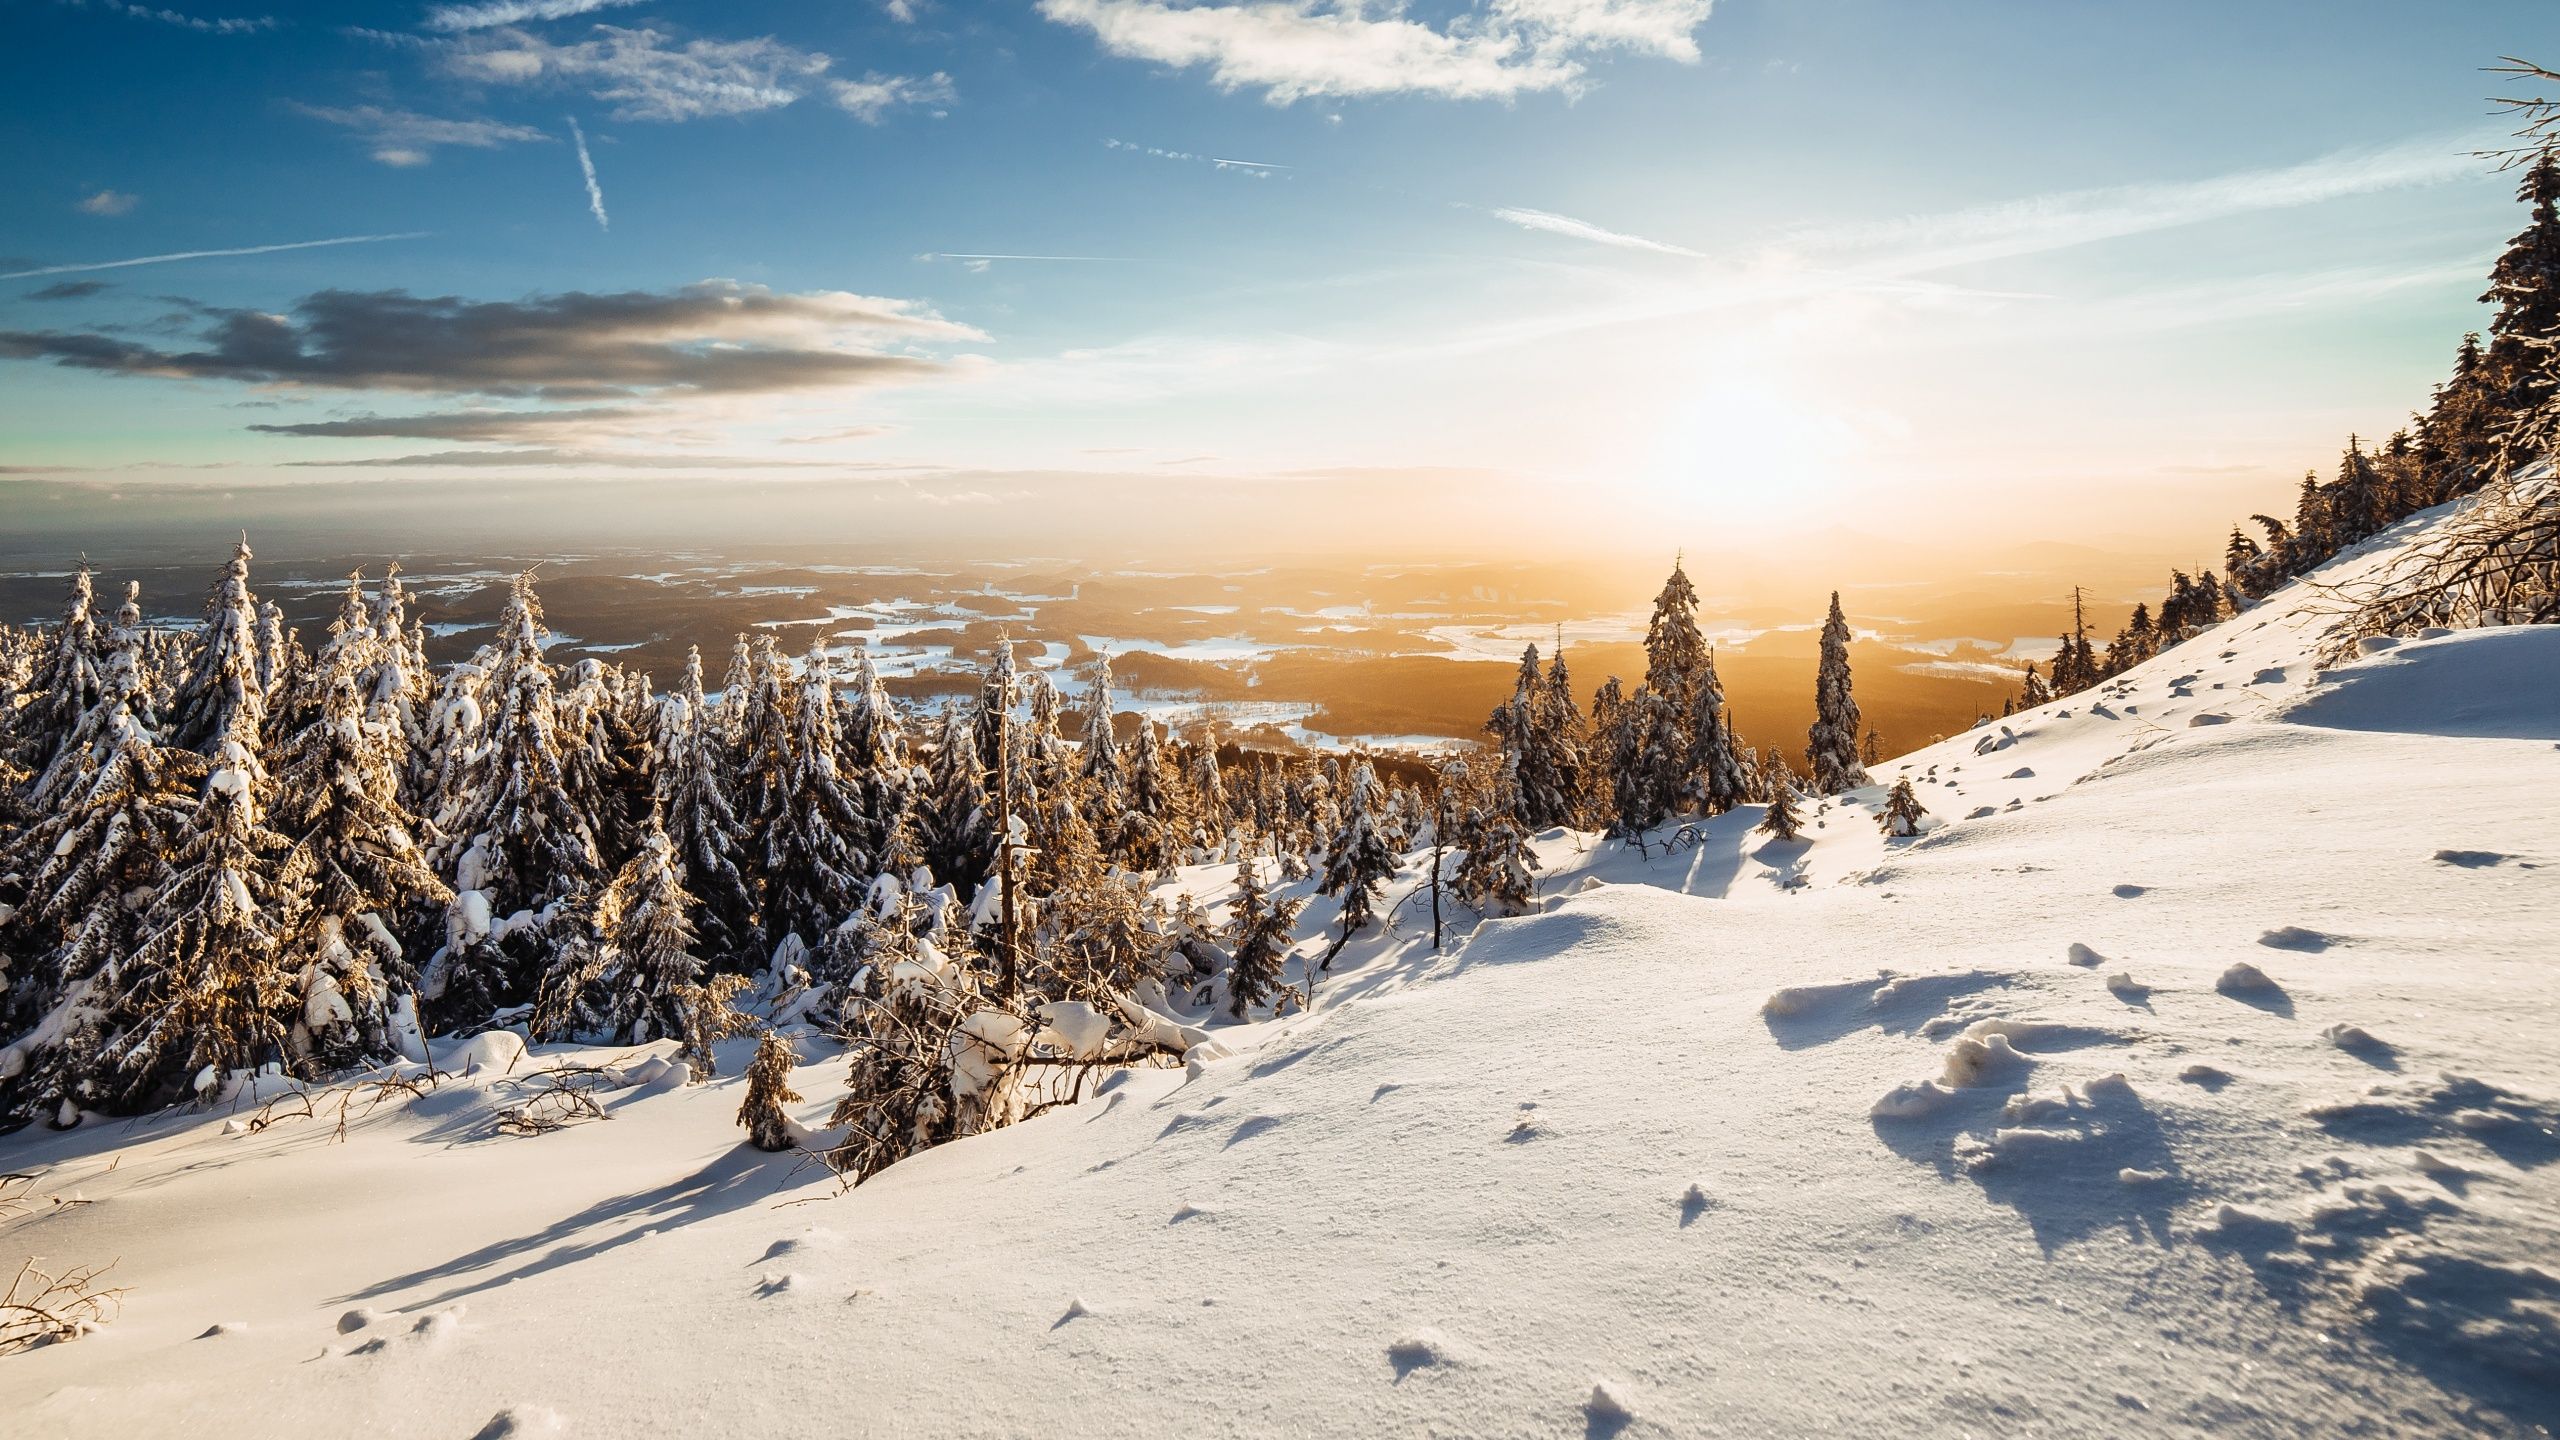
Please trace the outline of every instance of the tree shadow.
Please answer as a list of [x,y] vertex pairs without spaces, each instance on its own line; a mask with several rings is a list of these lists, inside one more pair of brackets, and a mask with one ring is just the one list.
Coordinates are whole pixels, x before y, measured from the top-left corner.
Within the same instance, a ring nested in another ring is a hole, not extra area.
[[332,1303],[353,1303],[378,1299],[505,1266],[472,1282],[454,1285],[427,1299],[412,1301],[403,1309],[430,1308],[600,1255],[657,1230],[689,1224],[763,1202],[794,1183],[794,1170],[774,1165],[766,1153],[741,1145],[728,1151],[687,1176],[650,1189],[602,1200],[536,1231],[496,1241],[436,1265],[388,1278],[335,1299]]

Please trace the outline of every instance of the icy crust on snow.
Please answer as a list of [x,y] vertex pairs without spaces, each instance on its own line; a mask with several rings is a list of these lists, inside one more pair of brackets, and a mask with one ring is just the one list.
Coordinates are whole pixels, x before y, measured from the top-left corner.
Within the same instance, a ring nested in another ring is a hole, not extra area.
[[[218,1077],[199,1112],[0,1138],[0,1168],[87,1203],[0,1228],[0,1257],[121,1258],[122,1315],[81,1341],[0,1360],[0,1434],[110,1436],[655,1434],[1048,1435],[2144,1435],[2525,1434],[2560,1416],[2560,882],[2560,749],[2468,706],[2456,673],[2496,661],[2522,694],[2560,674],[2560,629],[2457,635],[2382,647],[2314,680],[2320,600],[2291,590],[2101,688],[1875,767],[1874,787],[1806,805],[1804,844],[1763,845],[1748,806],[1652,861],[1588,836],[1540,836],[1541,909],[1481,926],[1435,957],[1410,917],[1345,949],[1306,1014],[1233,1026],[1175,996],[1044,1013],[1048,1043],[1085,1053],[1121,1024],[1178,1042],[1183,1068],[1125,1070],[1032,1122],[923,1153],[842,1194],[818,1167],[744,1148],[734,1121],[750,1039],[719,1046],[720,1080],[692,1086],[667,1045],[590,1052],[487,1036],[437,1047],[434,1087],[347,1110],[269,1077]],[[592,1065],[610,1120],[511,1138],[491,1121],[549,1066]],[[794,1118],[816,1133],[842,1087],[842,1053],[801,1027]],[[1874,813],[1904,777],[1933,815],[1920,837],[1883,836]],[[1231,895],[1222,870],[1176,877],[1214,916]],[[1338,912],[1313,900],[1300,935],[1313,942]],[[969,1046],[1000,1055],[1025,1037],[988,1031]],[[2389,542],[2320,577],[2348,580]]]

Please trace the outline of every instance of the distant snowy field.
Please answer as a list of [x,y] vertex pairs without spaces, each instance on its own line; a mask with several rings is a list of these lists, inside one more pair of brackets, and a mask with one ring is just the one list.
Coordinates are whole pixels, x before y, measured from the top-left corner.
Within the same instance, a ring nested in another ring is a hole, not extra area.
[[[252,1128],[246,1110],[0,1138],[0,1167],[81,1204],[0,1228],[0,1260],[118,1261],[122,1316],[89,1337],[0,1361],[0,1433],[11,1436],[1264,1435],[2266,1435],[2547,1433],[2560,1417],[2560,626],[2406,641],[2319,676],[2305,660],[2325,622],[2317,588],[2299,584],[2113,683],[1879,767],[1913,777],[1934,818],[1918,840],[1883,839],[1868,789],[1814,817],[1805,844],[1768,843],[1742,809],[1667,858],[1552,833],[1540,914],[1482,924],[1435,957],[1416,905],[1319,981],[1314,1013],[1221,1031],[1231,1057],[1120,1075],[1085,1103],[903,1162],[857,1190],[740,1143],[741,1046],[710,1086],[641,1081],[613,1092],[610,1121],[524,1139],[488,1133],[517,1078],[556,1057],[641,1059],[545,1046],[507,1075],[503,1037],[444,1058],[483,1065],[416,1100]],[[841,1061],[814,1036],[795,1082],[814,1125],[839,1093]],[[2315,577],[2346,579],[2424,527],[2415,521]],[[1203,869],[1183,883],[1215,904],[1229,877]]]

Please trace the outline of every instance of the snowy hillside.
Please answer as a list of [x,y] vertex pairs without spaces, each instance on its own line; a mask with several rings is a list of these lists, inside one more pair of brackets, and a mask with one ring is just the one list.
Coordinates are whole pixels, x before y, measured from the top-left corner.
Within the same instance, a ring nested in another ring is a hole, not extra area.
[[[1541,912],[1485,924],[1435,957],[1410,905],[1319,982],[1314,1013],[1221,1031],[1228,1057],[1117,1075],[1086,1102],[921,1155],[846,1193],[820,1168],[745,1148],[734,1124],[749,1041],[724,1046],[717,1084],[663,1077],[610,1091],[608,1121],[525,1138],[491,1130],[535,1065],[619,1055],[545,1047],[509,1071],[506,1037],[474,1040],[432,1092],[255,1125],[247,1108],[0,1138],[0,1170],[29,1173],[39,1212],[0,1228],[0,1261],[117,1262],[122,1314],[83,1339],[0,1361],[0,1432],[13,1436],[884,1434],[1987,1435],[2548,1433],[2560,1404],[2560,626],[2402,642],[2320,676],[2307,664],[2331,601],[2301,583],[2111,683],[1878,768],[1911,778],[1933,817],[1916,841],[1878,833],[1879,785],[1809,818],[1805,844],[1768,842],[1745,806],[1666,858],[1559,832],[1542,838]],[[841,1091],[842,1061],[814,1037],[794,1082],[814,1126]],[[2426,530],[2422,517],[2313,578],[2335,584]],[[1184,879],[1214,903],[1230,877],[1202,869]]]

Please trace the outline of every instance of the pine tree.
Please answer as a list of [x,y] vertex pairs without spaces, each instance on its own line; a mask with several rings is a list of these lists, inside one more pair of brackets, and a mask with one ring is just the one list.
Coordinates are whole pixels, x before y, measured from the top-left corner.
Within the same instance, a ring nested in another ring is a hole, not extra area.
[[841,743],[836,724],[833,671],[823,641],[808,656],[778,761],[779,771],[758,821],[764,836],[764,923],[768,935],[798,934],[804,942],[814,942],[853,912],[875,871],[871,859],[856,847],[870,827],[838,768]]
[[1908,838],[1918,834],[1919,823],[1929,812],[1923,807],[1907,776],[1898,779],[1890,792],[1886,806],[1879,818],[1879,826],[1889,836]]
[[93,614],[93,572],[84,559],[73,572],[62,618],[44,638],[24,689],[28,700],[13,711],[0,708],[0,759],[13,757],[32,774],[43,776],[52,768],[82,719],[97,705],[104,687],[101,638]]
[[1339,826],[1325,854],[1318,894],[1341,897],[1340,934],[1326,955],[1326,966],[1354,936],[1375,917],[1375,908],[1385,881],[1394,873],[1398,861],[1378,832],[1380,787],[1370,761],[1364,758],[1356,763],[1347,790]]
[[1774,787],[1765,815],[1755,831],[1769,835],[1779,842],[1793,842],[1800,838],[1802,819],[1793,785],[1782,778]]
[[1712,816],[1725,813],[1745,799],[1747,786],[1734,732],[1710,649],[1698,674],[1687,718],[1687,742],[1690,777],[1682,791],[1683,797],[1703,814]]
[[2494,405],[2509,418],[2532,412],[2547,396],[2552,343],[2560,337],[2560,158],[2546,151],[2525,169],[2517,197],[2529,207],[2529,222],[2494,264],[2482,303],[2496,306],[2485,357]]
[[793,1149],[796,1143],[792,1122],[784,1106],[801,1102],[803,1097],[790,1088],[791,1073],[798,1063],[797,1051],[779,1032],[769,1028],[764,1031],[746,1074],[747,1090],[737,1117],[739,1124],[748,1130],[750,1142],[761,1151],[776,1152]]
[[104,1108],[128,1113],[167,1102],[225,1073],[285,1061],[295,989],[279,962],[284,905],[276,865],[286,843],[265,825],[257,806],[255,777],[236,748],[212,774],[171,859],[170,875],[143,916],[140,942],[131,955],[101,974],[94,996],[104,1039],[84,1090]]
[[1108,805],[1116,805],[1125,782],[1115,734],[1112,692],[1113,681],[1109,653],[1097,651],[1086,676],[1087,722],[1083,737],[1083,777],[1089,782],[1098,801]]
[[268,675],[274,664],[262,639],[258,607],[249,587],[250,549],[244,537],[207,599],[202,637],[193,669],[178,690],[172,714],[172,743],[209,754],[227,738],[237,738],[254,750],[266,716]]
[[1534,902],[1534,873],[1541,866],[1516,815],[1517,780],[1506,768],[1496,785],[1490,809],[1470,809],[1461,825],[1467,847],[1449,883],[1456,898],[1481,914],[1524,914]]
[[453,899],[416,838],[421,826],[400,802],[400,739],[391,719],[368,719],[359,682],[370,656],[360,645],[333,646],[325,655],[317,714],[277,752],[274,824],[294,842],[282,872],[299,899],[292,918],[289,953],[301,963],[298,987],[314,1053],[331,1066],[408,1055],[416,1042],[418,977],[391,927],[407,912]]
[[602,942],[611,963],[605,981],[609,994],[601,1010],[617,1044],[639,1044],[668,1036],[684,1037],[690,1022],[684,989],[700,979],[703,962],[694,954],[695,933],[688,917],[696,902],[685,886],[682,864],[654,813],[649,819],[636,854],[621,869],[595,908]]
[[971,721],[956,705],[945,712],[943,729],[927,770],[926,786],[928,859],[935,875],[955,886],[963,899],[975,895],[978,885],[993,873],[999,839],[995,831],[993,803]]
[[1848,646],[1852,637],[1837,594],[1834,590],[1820,638],[1820,658],[1816,690],[1816,715],[1806,751],[1814,788],[1817,794],[1832,795],[1870,783],[1858,756],[1857,743],[1863,721],[1852,691]]
[[1273,896],[1261,882],[1256,861],[1249,857],[1238,862],[1236,898],[1231,906],[1227,934],[1233,953],[1227,973],[1228,1012],[1238,1020],[1247,1019],[1253,1010],[1285,998],[1291,993],[1282,981],[1303,901]]
[[749,842],[731,792],[734,761],[717,712],[705,698],[700,654],[689,648],[685,676],[658,706],[654,747],[659,757],[654,800],[696,903],[689,917],[701,953],[716,966],[742,967],[763,960],[766,948],[749,868]]
[[476,742],[460,755],[437,827],[455,901],[449,915],[446,946],[427,974],[423,991],[450,1018],[477,1017],[522,997],[542,960],[542,930],[563,900],[595,889],[605,872],[589,795],[581,794],[562,752],[552,671],[541,656],[541,613],[529,573],[518,576],[482,668],[486,672],[474,710],[484,708]]
[[1136,870],[1152,872],[1166,868],[1178,862],[1174,838],[1184,831],[1184,806],[1176,769],[1168,762],[1154,722],[1142,714],[1138,719],[1138,734],[1128,767],[1120,826],[1113,848]]

